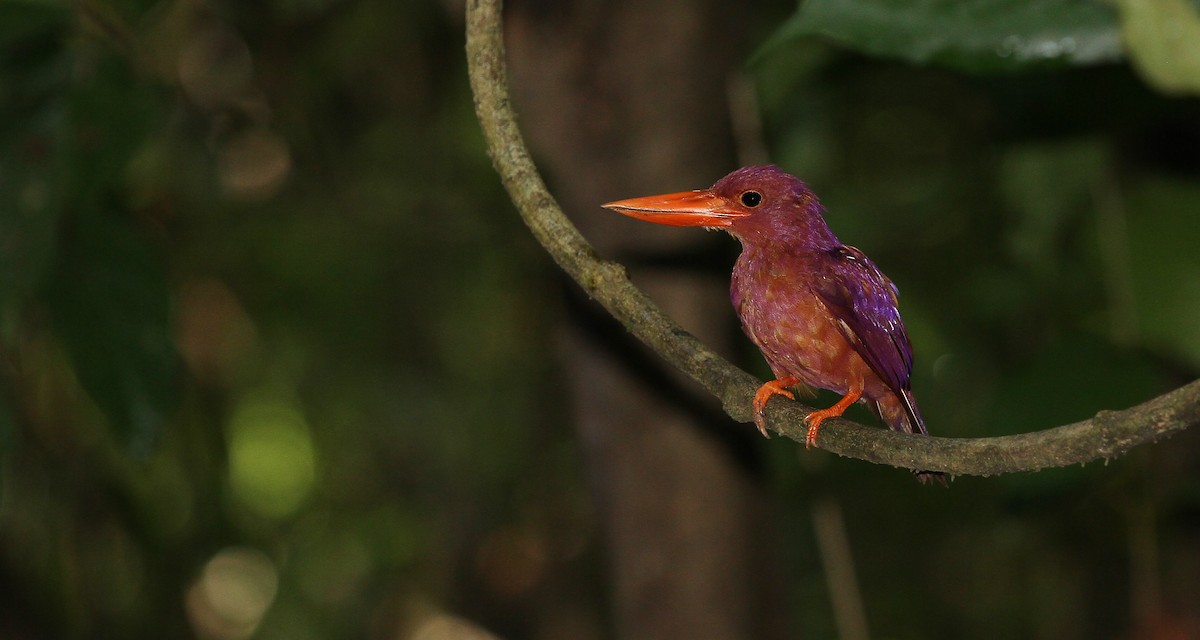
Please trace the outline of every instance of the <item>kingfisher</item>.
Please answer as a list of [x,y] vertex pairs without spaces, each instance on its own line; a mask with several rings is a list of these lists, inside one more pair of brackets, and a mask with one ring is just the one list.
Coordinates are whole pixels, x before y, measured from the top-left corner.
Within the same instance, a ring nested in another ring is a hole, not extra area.
[[[763,435],[769,437],[764,412],[767,402],[776,394],[795,400],[791,387],[827,389],[843,396],[832,406],[807,414],[806,447],[816,447],[822,422],[841,415],[856,402],[866,402],[893,431],[929,435],[911,387],[913,348],[898,309],[898,289],[860,249],[842,243],[825,222],[820,201],[804,182],[773,165],[740,168],[716,182],[711,188],[615,201],[602,206],[637,219],[670,226],[695,226],[726,231],[740,241],[742,249],[732,272],[731,299],[745,333],[763,354],[775,377],[760,387],[753,400],[754,422]],[[946,482],[942,472],[914,471],[920,482]]]

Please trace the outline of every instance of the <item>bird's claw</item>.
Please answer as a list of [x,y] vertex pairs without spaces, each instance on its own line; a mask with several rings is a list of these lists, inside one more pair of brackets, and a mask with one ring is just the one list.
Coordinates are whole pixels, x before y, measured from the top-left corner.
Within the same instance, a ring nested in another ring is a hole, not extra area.
[[795,399],[794,394],[785,388],[799,383],[800,379],[789,377],[770,381],[764,384],[757,390],[753,403],[755,414],[754,422],[764,437],[770,438],[766,427],[765,412],[766,404],[773,395],[781,395],[793,400]]
[[821,412],[815,412],[805,417],[804,422],[809,426],[806,434],[805,445],[806,449],[817,448],[817,440],[821,424],[826,416],[815,415]]
[[811,412],[803,420],[809,427],[806,436],[806,448],[812,448],[817,446],[817,439],[820,426],[828,418],[842,416],[846,409],[859,400],[862,395],[862,384],[853,386],[837,403],[828,408]]
[[764,412],[761,409],[756,411],[754,419],[754,423],[764,438],[770,439],[770,436],[767,430]]

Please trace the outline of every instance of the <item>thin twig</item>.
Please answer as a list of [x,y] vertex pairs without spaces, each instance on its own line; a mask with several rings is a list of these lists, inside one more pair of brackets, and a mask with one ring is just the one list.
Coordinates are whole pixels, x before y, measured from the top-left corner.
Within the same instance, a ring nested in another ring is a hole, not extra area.
[[822,497],[813,503],[812,512],[814,531],[830,594],[838,638],[842,640],[867,640],[870,636],[861,590],[858,584],[852,553],[840,505],[832,497]]
[[[509,98],[499,0],[469,0],[467,7],[467,58],[476,111],[495,167],[523,219],[557,264],[641,341],[719,398],[730,417],[747,423],[751,418],[751,400],[760,382],[713,352],[676,324],[628,279],[622,265],[602,259],[569,221],[546,188],[523,141]],[[988,475],[1069,465],[1113,458],[1136,446],[1200,423],[1200,380],[1176,390],[1125,411],[1103,411],[1091,419],[1038,432],[991,438],[965,439],[913,436],[833,418],[822,425],[819,447],[842,456],[913,469],[938,470],[957,475]],[[802,443],[806,435],[805,416],[813,409],[799,403],[775,400],[768,407],[768,423],[779,433]]]

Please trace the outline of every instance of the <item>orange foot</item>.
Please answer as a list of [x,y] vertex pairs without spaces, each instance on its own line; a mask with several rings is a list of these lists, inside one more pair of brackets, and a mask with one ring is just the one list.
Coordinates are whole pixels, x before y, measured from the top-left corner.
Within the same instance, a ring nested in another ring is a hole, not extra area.
[[851,388],[842,399],[829,408],[812,412],[805,417],[804,422],[809,426],[806,438],[806,448],[816,447],[819,428],[823,421],[832,417],[840,417],[844,411],[860,399],[864,390],[861,384]]
[[798,384],[801,380],[790,376],[768,382],[762,385],[756,393],[753,403],[755,414],[754,422],[764,437],[769,438],[764,415],[766,404],[773,395],[781,395],[793,400],[795,399],[794,394],[785,388]]

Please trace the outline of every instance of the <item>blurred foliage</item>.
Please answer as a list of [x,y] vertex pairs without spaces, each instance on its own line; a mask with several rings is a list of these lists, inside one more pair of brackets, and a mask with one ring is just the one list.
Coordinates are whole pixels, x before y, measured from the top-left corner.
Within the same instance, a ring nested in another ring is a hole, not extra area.
[[[1192,379],[1200,372],[1200,294],[1200,217],[1200,103],[1162,96],[1170,87],[1144,70],[1139,43],[1116,38],[1131,29],[1125,2],[1118,13],[1099,3],[812,2],[776,31],[754,65],[773,158],[808,181],[823,198],[833,230],[871,255],[901,287],[901,306],[918,354],[913,384],[935,434],[977,436],[1017,433],[1087,418],[1102,407],[1125,407]],[[829,461],[774,449],[776,473],[791,504],[830,494],[844,500],[871,629],[887,637],[1190,637],[1200,634],[1200,610],[1189,597],[1200,568],[1195,433],[1113,463],[992,479],[957,479],[948,498],[899,487],[883,491],[863,476],[887,473],[839,460]],[[806,519],[784,528],[811,580],[795,597],[810,636],[836,635]],[[1107,51],[1102,55],[1043,59],[1010,55],[1003,42],[1035,43],[1040,38],[1075,38],[1074,53]],[[1190,10],[1148,27],[1147,41],[1176,43],[1194,55],[1199,40],[1173,40],[1200,16]],[[854,51],[923,65],[864,60],[827,45],[826,39]],[[1111,64],[1126,46],[1135,68]],[[1174,72],[1189,74],[1182,57]],[[1097,20],[1069,18],[1079,11]]]
[[[597,638],[608,632],[599,534],[556,378],[557,280],[506,202],[481,145],[466,85],[458,5],[364,0],[273,0],[262,2],[8,0],[0,5],[0,345],[0,637],[410,638],[481,637]],[[932,430],[944,436],[983,436],[1034,430],[1133,404],[1197,377],[1200,356],[1200,106],[1193,97],[1197,83],[1194,3],[979,2],[810,1],[789,20],[790,2],[766,6],[752,26],[768,45],[751,64],[771,156],[822,194],[834,230],[869,253],[897,282],[917,353],[916,388]],[[956,482],[948,492],[929,492],[899,472],[768,442],[797,630],[813,637],[836,635],[808,506],[818,497],[841,503],[872,630],[885,637],[1162,637],[1200,633],[1200,462],[1191,432],[1109,464]]]
[[1042,2],[1018,2],[1004,0],[806,0],[768,43],[766,50],[817,35],[870,55],[897,58],[920,64],[935,64],[970,72],[993,71],[1028,71],[1035,66],[1048,68],[1113,62],[1123,57],[1115,9],[1107,3],[1089,0],[1053,0]]
[[1151,2],[1140,2],[1132,0],[1122,0],[1117,3],[1123,15],[1123,33],[1136,66],[1148,82],[1166,92],[1200,94],[1200,52],[1195,45],[1200,36],[1200,2],[1184,0],[1155,0]]
[[4,363],[0,527],[0,637],[406,637],[499,585],[501,593],[464,608],[515,625],[528,605],[512,600],[547,588],[541,578],[551,560],[571,568],[591,535],[581,480],[565,474],[578,466],[567,435],[542,407],[549,376],[546,270],[494,178],[473,119],[462,54],[460,17],[435,5],[370,0],[212,4],[187,0],[59,3],[30,1],[0,3],[0,266]]

